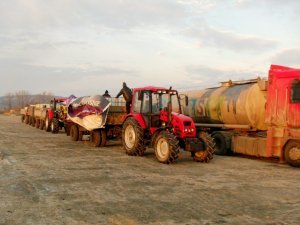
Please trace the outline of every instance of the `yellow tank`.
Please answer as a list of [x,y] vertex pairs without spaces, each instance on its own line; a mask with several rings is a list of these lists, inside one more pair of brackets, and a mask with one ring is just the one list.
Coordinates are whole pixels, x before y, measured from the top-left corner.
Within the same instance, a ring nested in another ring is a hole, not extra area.
[[231,82],[233,81],[223,82],[221,87],[205,89],[206,90],[197,90],[185,92],[189,99],[189,105],[184,107],[184,113],[188,115],[194,119],[195,123],[214,124],[225,124],[229,127],[247,126],[251,129],[256,130],[266,130],[267,128],[265,122],[265,111],[267,88],[267,81],[259,79],[245,81]]

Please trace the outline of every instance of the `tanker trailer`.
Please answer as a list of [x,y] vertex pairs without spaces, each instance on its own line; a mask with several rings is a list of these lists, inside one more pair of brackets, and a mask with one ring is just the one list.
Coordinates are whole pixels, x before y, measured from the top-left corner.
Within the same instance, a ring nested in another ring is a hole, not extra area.
[[[189,100],[189,104],[184,109],[184,113],[193,118],[196,124],[197,130],[206,130],[212,135],[216,143],[216,154],[223,155],[230,153],[238,153],[256,157],[275,158],[281,161],[286,161],[293,166],[300,166],[300,95],[300,74],[299,70],[285,67],[272,65],[269,72],[269,80],[259,78],[245,81],[233,81],[223,82],[220,87],[185,92]],[[299,102],[292,100],[292,93],[299,93],[295,98],[299,97]]]

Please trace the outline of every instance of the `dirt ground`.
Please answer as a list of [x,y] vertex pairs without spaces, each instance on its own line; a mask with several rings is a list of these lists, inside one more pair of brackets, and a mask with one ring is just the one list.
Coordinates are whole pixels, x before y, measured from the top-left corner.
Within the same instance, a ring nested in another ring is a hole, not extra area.
[[209,163],[205,164],[193,162],[188,153],[183,152],[177,163],[170,165],[165,165],[156,161],[153,150],[149,149],[145,157],[131,157],[126,155],[119,142],[115,141],[110,143],[109,147],[99,148],[90,147],[87,141],[73,142],[62,132],[58,134],[48,133],[21,123],[19,116],[8,116],[0,115],[0,224],[96,224],[129,225],[140,224],[163,225],[184,224],[188,225],[205,224],[300,224],[300,170],[287,165],[237,157],[223,157],[217,156]]

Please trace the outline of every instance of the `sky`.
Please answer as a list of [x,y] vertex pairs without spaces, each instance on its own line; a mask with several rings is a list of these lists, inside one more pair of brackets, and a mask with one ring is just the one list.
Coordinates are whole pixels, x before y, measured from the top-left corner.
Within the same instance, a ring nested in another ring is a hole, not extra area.
[[122,82],[126,82],[129,87],[155,86],[172,87],[179,90],[201,89],[219,85],[220,81],[248,79],[256,78],[257,76],[266,77],[271,64],[276,64],[300,68],[300,1],[296,0],[133,0],[0,0],[0,96],[25,89],[34,95],[46,91],[61,96],[73,95],[80,96],[103,94],[107,89],[114,97],[122,87]]

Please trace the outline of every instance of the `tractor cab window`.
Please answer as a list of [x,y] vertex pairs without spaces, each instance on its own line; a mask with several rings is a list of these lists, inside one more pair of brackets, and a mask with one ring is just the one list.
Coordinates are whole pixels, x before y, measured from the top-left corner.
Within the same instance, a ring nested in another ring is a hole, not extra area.
[[142,113],[149,113],[150,111],[150,93],[148,92],[144,92],[143,95],[143,100],[142,109]]
[[[169,94],[167,91],[160,91],[156,93],[152,93],[152,110],[153,114],[159,114],[161,110],[167,110],[169,100],[171,101],[172,108],[172,112],[180,113],[179,104],[179,102],[177,92],[172,92],[172,90]],[[172,99],[169,99],[170,97]]]
[[141,106],[142,102],[142,96],[140,91],[136,91],[134,94],[134,100],[133,105],[132,112],[136,113],[140,113]]
[[291,88],[291,103],[300,103],[300,80],[298,79],[294,79],[296,80],[293,80]]

